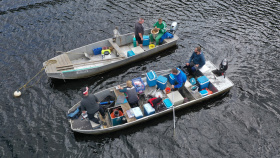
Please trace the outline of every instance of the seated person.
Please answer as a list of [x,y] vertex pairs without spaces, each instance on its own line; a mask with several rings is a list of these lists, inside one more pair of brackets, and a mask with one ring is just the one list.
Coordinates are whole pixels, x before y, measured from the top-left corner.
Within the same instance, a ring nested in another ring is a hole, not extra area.
[[203,53],[202,52],[200,47],[199,47],[195,48],[195,49],[193,53],[185,67],[187,68],[189,73],[194,73],[200,68],[205,65],[205,58]]
[[159,29],[159,32],[156,38],[156,39],[153,38],[153,34],[150,34],[150,41],[153,42],[155,40],[156,40],[156,45],[160,45],[159,44],[160,39],[166,31],[166,23],[163,21],[162,20],[160,17],[158,20],[159,21],[155,23],[154,26],[154,27]]
[[186,75],[181,69],[177,68],[172,68],[171,72],[174,76],[175,80],[177,83],[176,85],[172,85],[171,88],[172,88],[171,91],[179,90],[179,91],[184,98],[186,97],[186,93],[184,85],[187,79],[187,76]]
[[127,86],[125,87],[121,87],[119,84],[118,87],[120,92],[124,92],[127,94],[127,98],[129,105],[130,103],[131,108],[138,106],[138,102],[139,98],[136,91],[135,87],[132,85],[132,81],[128,81],[126,82]]
[[112,119],[118,117],[123,116],[123,115],[122,111],[118,109],[114,109],[112,113],[110,114]]
[[103,109],[99,104],[96,96],[92,94],[89,95],[88,91],[88,87],[82,88],[83,98],[81,102],[81,110],[85,115],[86,111],[89,119],[90,120],[98,124],[100,124],[99,121],[99,119],[94,117],[95,113],[99,111],[101,114],[103,118],[105,118],[105,114]]

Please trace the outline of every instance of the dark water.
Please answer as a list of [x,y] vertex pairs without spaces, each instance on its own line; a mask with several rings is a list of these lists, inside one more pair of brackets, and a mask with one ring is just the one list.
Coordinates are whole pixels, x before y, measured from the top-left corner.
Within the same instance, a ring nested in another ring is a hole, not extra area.
[[[280,2],[275,0],[241,1],[222,0],[188,1],[158,1],[68,0],[0,0],[0,72],[1,76],[0,93],[0,157],[142,157],[239,157],[280,157],[280,117],[279,98],[280,88],[279,76],[280,65],[279,61],[280,39]],[[182,64],[186,62],[194,49],[198,44],[202,45],[206,58],[217,65],[226,57],[229,61],[228,77],[236,84],[229,93],[219,98],[176,112],[176,138],[173,137],[173,126],[172,113],[165,116],[126,130],[102,136],[76,134],[71,131],[65,115],[67,110],[81,99],[79,91],[83,86],[89,86],[92,93],[116,85],[152,69],[159,70]],[[145,27],[151,27],[157,18],[161,17],[170,25],[172,21],[178,21],[179,27],[178,34],[180,38],[176,47],[167,50],[149,59],[138,62],[101,75],[81,80],[52,82],[44,73],[40,82],[33,87],[26,90],[20,98],[13,98],[13,92],[24,84],[41,69],[43,62],[57,55],[56,51],[65,51],[111,37],[113,28],[118,25],[121,33],[132,32],[134,23],[140,15],[145,18]]]

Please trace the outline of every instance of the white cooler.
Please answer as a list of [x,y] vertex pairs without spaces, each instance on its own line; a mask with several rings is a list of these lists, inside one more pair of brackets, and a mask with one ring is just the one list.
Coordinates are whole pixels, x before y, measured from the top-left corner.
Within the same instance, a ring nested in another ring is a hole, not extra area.
[[[168,98],[170,99],[173,104],[174,102],[174,106],[182,104],[184,100],[183,96],[178,92],[180,91],[172,91],[171,93],[167,94]],[[173,99],[174,97],[174,101]],[[173,95],[175,96],[172,96]]]

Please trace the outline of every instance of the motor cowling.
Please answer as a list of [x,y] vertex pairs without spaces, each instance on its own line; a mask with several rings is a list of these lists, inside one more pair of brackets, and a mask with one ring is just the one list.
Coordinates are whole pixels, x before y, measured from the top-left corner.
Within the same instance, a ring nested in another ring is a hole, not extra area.
[[219,70],[222,76],[223,74],[225,79],[225,75],[227,68],[228,70],[228,60],[227,59],[223,59],[219,67]]
[[219,67],[219,68],[221,72],[225,72],[228,68],[228,60],[227,59],[223,59]]
[[170,29],[170,33],[175,34],[176,30],[177,30],[178,26],[177,22],[172,22]]

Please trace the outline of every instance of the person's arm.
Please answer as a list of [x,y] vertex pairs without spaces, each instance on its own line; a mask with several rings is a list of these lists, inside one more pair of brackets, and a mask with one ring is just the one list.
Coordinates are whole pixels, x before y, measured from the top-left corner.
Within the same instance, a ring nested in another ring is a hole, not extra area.
[[85,113],[86,111],[86,109],[82,103],[81,101],[81,109],[82,113]]
[[140,32],[139,35],[141,39],[142,40],[143,40],[143,36]]
[[122,88],[118,91],[123,92],[127,92],[127,88]]
[[192,63],[191,62],[194,56],[194,52],[190,58],[188,63]]
[[161,30],[163,34],[164,33],[166,32],[166,24],[164,21],[162,22],[164,26]]
[[174,88],[178,88],[182,87],[183,81],[181,77],[180,76],[177,80],[178,84],[174,86]]
[[205,59],[204,55],[201,55],[201,65],[198,66],[201,67],[205,65]]

